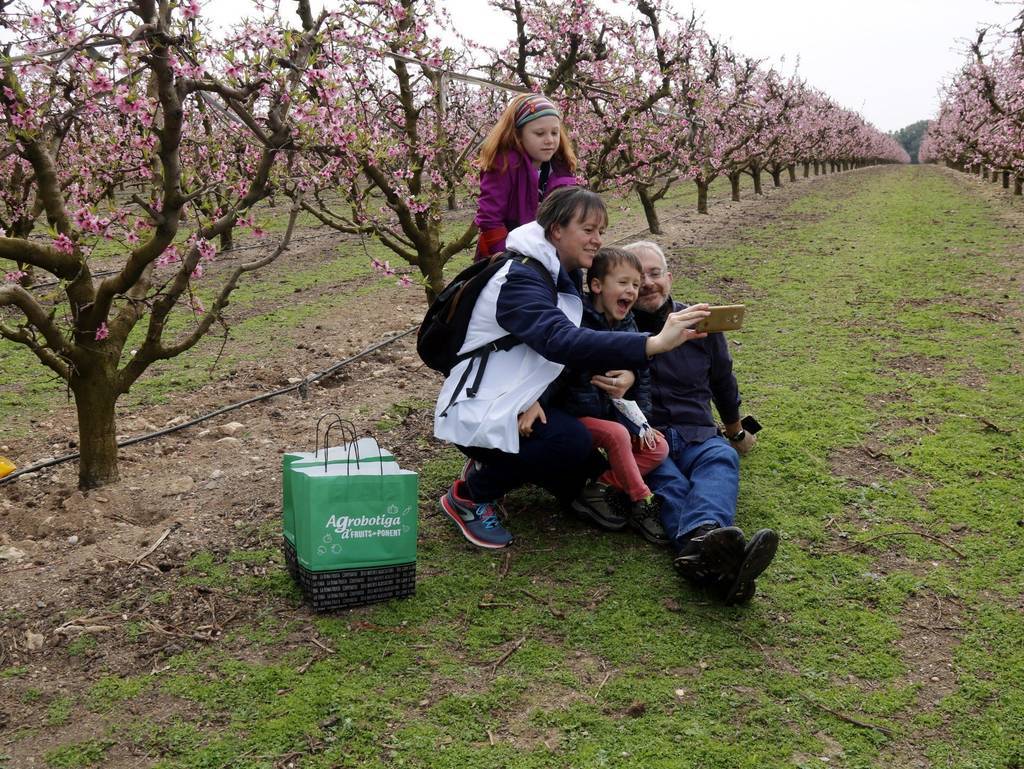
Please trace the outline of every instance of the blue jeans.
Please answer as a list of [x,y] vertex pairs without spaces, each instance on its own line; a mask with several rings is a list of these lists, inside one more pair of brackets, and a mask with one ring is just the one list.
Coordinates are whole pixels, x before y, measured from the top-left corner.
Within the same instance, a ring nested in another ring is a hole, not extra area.
[[699,443],[690,443],[681,439],[674,429],[669,428],[664,434],[670,448],[668,458],[644,477],[651,491],[662,498],[661,513],[662,523],[675,549],[679,549],[685,534],[702,525],[730,526],[734,523],[739,482],[739,459],[736,450],[720,435]]

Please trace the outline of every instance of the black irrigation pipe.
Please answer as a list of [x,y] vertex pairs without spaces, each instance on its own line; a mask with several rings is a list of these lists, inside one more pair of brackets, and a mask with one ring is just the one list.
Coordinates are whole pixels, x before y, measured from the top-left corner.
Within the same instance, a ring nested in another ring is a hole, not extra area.
[[[297,390],[305,397],[309,385],[321,379],[327,378],[345,366],[366,356],[409,335],[418,329],[418,324],[394,336],[376,343],[362,351],[341,361],[318,373],[305,377],[301,382],[228,405],[180,424],[142,435],[126,439],[117,443],[119,448],[154,439],[198,424],[225,413],[253,403],[265,400]],[[81,453],[75,452],[20,469],[0,479],[0,487],[23,475],[34,472],[79,458]]]

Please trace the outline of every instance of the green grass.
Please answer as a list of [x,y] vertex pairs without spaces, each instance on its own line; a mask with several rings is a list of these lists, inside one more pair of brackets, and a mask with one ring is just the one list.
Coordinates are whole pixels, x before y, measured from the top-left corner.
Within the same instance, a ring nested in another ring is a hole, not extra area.
[[45,759],[48,766],[54,769],[76,769],[101,765],[108,750],[113,746],[113,742],[106,740],[89,740],[56,749],[47,753]]
[[[1019,238],[951,177],[929,168],[902,168],[836,176],[799,197],[770,224],[717,248],[673,253],[678,299],[744,300],[749,324],[730,338],[746,407],[766,426],[755,451],[743,461],[739,524],[776,527],[783,539],[779,554],[749,607],[717,607],[676,581],[667,557],[632,536],[602,534],[560,514],[549,497],[527,489],[506,500],[517,542],[507,555],[469,548],[437,512],[435,499],[463,463],[452,448],[435,448],[420,470],[421,526],[416,597],[339,614],[305,615],[275,552],[258,547],[224,556],[197,552],[177,585],[151,597],[167,602],[194,584],[261,601],[224,643],[197,645],[163,663],[170,668],[151,679],[97,674],[83,702],[110,721],[111,736],[46,754],[50,766],[85,766],[102,761],[110,740],[168,769],[231,766],[484,768],[597,767],[637,768],[898,767],[925,760],[935,767],[1008,769],[1024,761],[1024,626],[1019,620],[1024,568],[1017,500],[1024,498],[1024,441],[1015,429],[1024,392],[1012,311],[1020,313],[1011,274]],[[432,410],[426,399],[397,402],[376,428],[387,447],[410,415]],[[147,697],[178,705],[146,713]],[[268,577],[252,577],[251,566],[269,563]],[[739,279],[750,290],[721,294]],[[307,641],[313,631],[330,652]],[[942,664],[921,668],[930,653]]]

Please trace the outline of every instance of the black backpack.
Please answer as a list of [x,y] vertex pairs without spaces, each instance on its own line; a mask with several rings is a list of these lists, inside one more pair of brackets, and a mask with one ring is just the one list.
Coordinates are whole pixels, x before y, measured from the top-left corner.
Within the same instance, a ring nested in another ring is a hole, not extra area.
[[[474,383],[467,391],[468,397],[474,397],[481,381],[486,362],[491,352],[509,350],[521,343],[519,339],[509,334],[479,348],[460,354],[475,304],[481,292],[493,276],[511,259],[531,266],[545,276],[557,300],[557,289],[549,271],[544,264],[534,258],[510,251],[476,262],[463,270],[446,286],[427,310],[417,334],[417,352],[427,366],[446,375],[461,361],[479,356],[481,360]],[[473,367],[469,365],[452,398],[453,402],[465,384]]]

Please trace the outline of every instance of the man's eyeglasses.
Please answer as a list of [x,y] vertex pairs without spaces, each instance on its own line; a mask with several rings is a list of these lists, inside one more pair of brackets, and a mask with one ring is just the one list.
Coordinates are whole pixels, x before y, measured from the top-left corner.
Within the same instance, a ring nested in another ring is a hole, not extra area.
[[661,269],[651,269],[653,270],[646,271],[642,274],[649,280],[654,281],[659,279],[663,277],[666,273],[666,271]]

